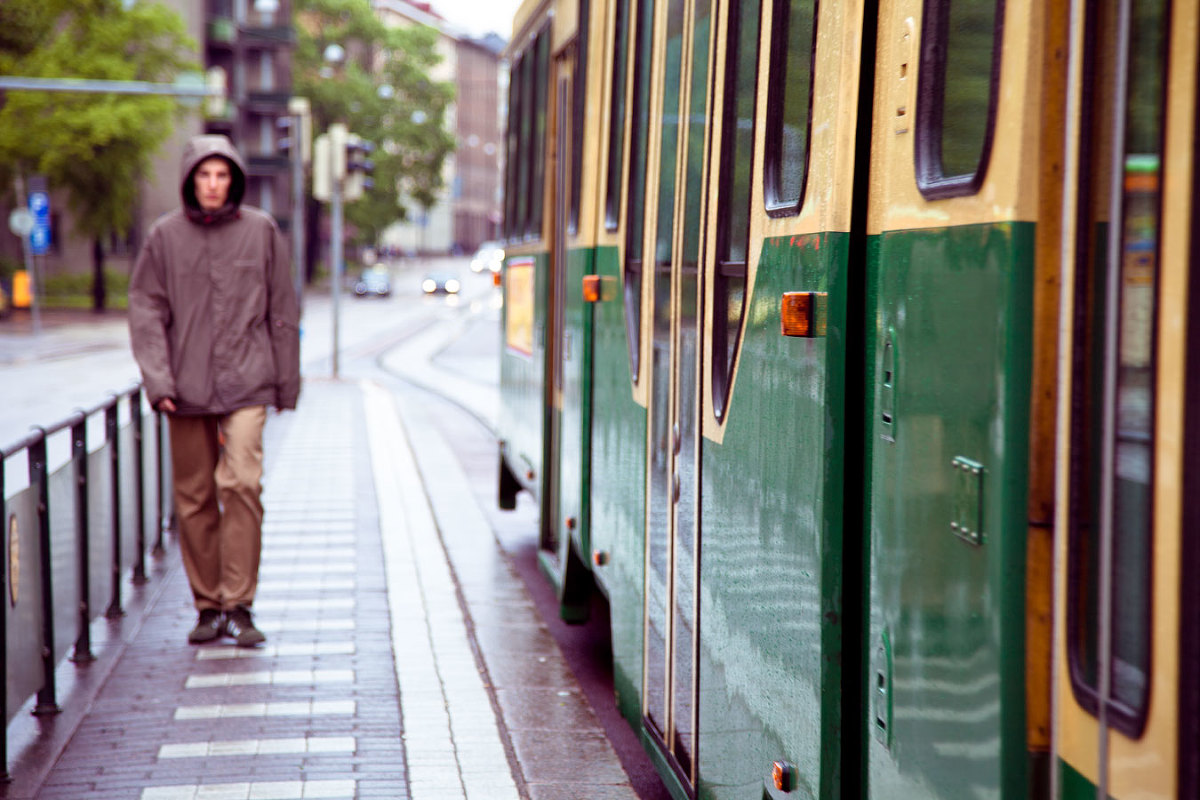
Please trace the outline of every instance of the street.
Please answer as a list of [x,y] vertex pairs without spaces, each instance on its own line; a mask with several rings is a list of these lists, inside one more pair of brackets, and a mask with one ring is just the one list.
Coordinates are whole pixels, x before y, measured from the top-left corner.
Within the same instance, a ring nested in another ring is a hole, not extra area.
[[[496,450],[494,423],[498,407],[500,291],[489,274],[471,274],[465,258],[428,263],[403,263],[392,267],[392,296],[385,298],[356,298],[351,288],[341,294],[339,305],[339,376],[344,379],[369,381],[413,401],[421,416],[407,424],[435,426],[451,446],[468,476],[471,489],[501,548],[525,586],[620,759],[639,798],[657,800],[668,797],[632,730],[618,714],[613,700],[607,634],[607,609],[598,602],[594,620],[585,626],[569,626],[558,620],[556,598],[536,565],[537,509],[529,495],[521,494],[516,512],[502,512],[495,506]],[[77,409],[91,407],[137,380],[123,315],[112,314],[97,320],[76,314],[74,323],[47,327],[38,343],[0,323],[0,382],[8,399],[0,416],[0,440],[8,445],[24,436],[32,425],[52,425]],[[304,299],[301,366],[307,382],[332,378],[332,300],[328,292],[310,292]],[[458,273],[464,286],[459,296],[426,296],[419,287],[424,273],[435,270]],[[7,465],[7,494],[18,490],[27,481],[25,459],[16,454]],[[70,438],[63,432],[50,439],[52,466],[66,461]],[[89,442],[102,440],[103,425],[92,425]]]
[[[447,376],[436,364],[437,352],[468,325],[497,326],[500,290],[492,285],[491,275],[472,274],[466,258],[402,261],[392,266],[393,290],[389,298],[353,296],[353,276],[348,276],[339,304],[340,374],[369,379],[376,356],[405,339],[418,337],[402,350],[403,358],[389,358],[393,368],[418,385],[439,386],[440,392],[467,403],[479,401],[478,387]],[[89,409],[141,379],[131,353],[124,313],[113,312],[94,317],[85,312],[44,314],[43,330],[36,339],[29,332],[28,315],[0,322],[0,381],[6,402],[0,407],[0,447],[8,447],[28,434],[34,426],[49,427],[81,409]],[[332,299],[328,291],[311,292],[304,299],[301,330],[303,374],[307,377],[331,377],[333,344]],[[432,270],[461,275],[463,286],[460,296],[427,296],[419,289],[422,276]],[[6,487],[10,493],[28,484],[23,457],[6,462]],[[48,448],[51,470],[65,462],[71,449],[66,434],[49,437]],[[104,434],[101,417],[89,421],[88,442],[100,442]],[[496,375],[497,364],[493,355],[489,364],[474,365],[469,374],[480,376]],[[486,391],[494,408],[495,379]]]

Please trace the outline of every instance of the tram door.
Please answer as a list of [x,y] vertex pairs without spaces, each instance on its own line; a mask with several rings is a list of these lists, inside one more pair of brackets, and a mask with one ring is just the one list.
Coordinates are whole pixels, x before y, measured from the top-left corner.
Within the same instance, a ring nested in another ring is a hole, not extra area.
[[[647,271],[650,399],[648,433],[648,466],[644,680],[644,724],[679,777],[686,785],[694,785],[696,746],[696,659],[697,494],[698,254],[706,78],[708,25],[701,25],[702,35],[694,38],[687,33],[697,30],[697,16],[708,18],[709,0],[658,0],[658,4],[642,0],[638,24],[656,23],[654,40],[666,45],[654,48],[654,60],[635,65],[634,78],[662,88],[651,97],[635,95],[635,125],[640,102],[650,101],[648,130],[650,190],[645,199],[644,263],[653,267]],[[639,49],[644,54],[642,34],[650,31],[644,27],[638,35]],[[682,127],[679,120],[694,120]]]
[[1028,530],[1031,365],[1041,343],[1034,323],[1035,299],[1049,284],[1037,271],[1054,260],[1058,237],[1042,237],[1039,204],[1058,183],[1046,178],[1057,152],[1054,127],[1043,128],[1045,116],[1059,106],[1051,89],[1052,50],[1036,32],[1050,30],[1056,6],[1039,2],[880,1],[868,227],[867,290],[866,532],[869,538],[865,763],[870,797],[922,800],[980,797],[1013,800],[1030,796],[1032,745],[1045,732],[1027,726],[1026,551]]
[[[588,389],[585,373],[589,366],[582,346],[585,338],[582,319],[571,316],[578,307],[579,280],[574,279],[568,249],[568,226],[571,172],[571,103],[573,84],[574,50],[570,48],[554,57],[548,120],[552,142],[547,168],[550,172],[552,199],[550,245],[550,342],[547,369],[548,414],[547,433],[548,494],[544,510],[542,546],[560,587],[560,613],[565,620],[585,619],[588,612],[586,593],[579,592],[578,559],[572,553],[590,553],[587,541],[571,541],[583,535],[582,494],[585,428],[584,392]],[[544,47],[549,48],[549,32],[543,34]]]
[[1087,65],[1070,91],[1081,122],[1066,175],[1075,235],[1065,274],[1064,330],[1069,331],[1070,368],[1061,375],[1070,399],[1062,463],[1068,476],[1059,489],[1059,585],[1066,589],[1058,600],[1058,735],[1054,774],[1061,798],[1194,798],[1199,793],[1195,594],[1188,582],[1197,565],[1196,464],[1196,242],[1195,137],[1198,50],[1196,36],[1200,3],[1162,0],[1129,3],[1107,0],[1088,4],[1075,22],[1083,48],[1074,57]]

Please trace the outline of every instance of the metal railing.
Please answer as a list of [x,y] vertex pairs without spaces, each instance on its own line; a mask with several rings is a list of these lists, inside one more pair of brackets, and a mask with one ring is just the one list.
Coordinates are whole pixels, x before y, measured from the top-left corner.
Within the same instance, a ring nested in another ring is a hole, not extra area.
[[[93,661],[90,624],[102,611],[110,620],[123,615],[121,589],[126,574],[135,585],[148,581],[145,556],[149,545],[155,555],[163,551],[163,534],[170,520],[169,465],[163,419],[144,405],[141,385],[114,394],[100,403],[49,426],[33,428],[29,435],[0,450],[0,509],[5,541],[2,554],[4,595],[0,598],[0,660],[6,689],[0,696],[0,712],[6,728],[0,738],[0,779],[8,778],[8,726],[19,709],[36,693],[35,716],[59,712],[55,673],[59,659],[70,649],[70,660],[80,665]],[[13,458],[23,453],[27,464],[28,485],[8,496],[5,477]],[[55,469],[50,469],[47,441],[59,433],[69,433],[69,457]],[[103,441],[89,451],[88,422],[100,423],[102,414]],[[147,542],[147,528],[153,526],[154,542]],[[155,432],[149,440],[143,434],[148,426]]]

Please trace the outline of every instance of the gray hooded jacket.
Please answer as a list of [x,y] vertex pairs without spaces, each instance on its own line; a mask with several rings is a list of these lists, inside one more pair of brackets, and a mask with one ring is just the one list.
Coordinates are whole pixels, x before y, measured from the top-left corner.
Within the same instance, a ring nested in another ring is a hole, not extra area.
[[[299,309],[291,278],[287,244],[274,220],[262,210],[240,205],[245,191],[245,168],[241,156],[224,135],[194,136],[184,151],[181,168],[182,207],[159,218],[151,228],[133,270],[129,292],[129,322],[133,352],[141,370],[149,401],[153,404],[170,397],[181,415],[225,414],[246,406],[273,405],[281,409],[295,408],[299,390]],[[213,155],[229,161],[233,178],[226,207],[208,214],[199,207],[192,178],[197,165]]]

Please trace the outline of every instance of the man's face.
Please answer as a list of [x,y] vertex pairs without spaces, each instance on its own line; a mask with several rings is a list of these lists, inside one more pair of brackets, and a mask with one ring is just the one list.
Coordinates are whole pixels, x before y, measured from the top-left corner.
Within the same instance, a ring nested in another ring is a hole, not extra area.
[[194,172],[194,184],[197,201],[202,210],[211,212],[220,210],[227,201],[232,180],[230,166],[223,157],[211,157],[201,162]]

